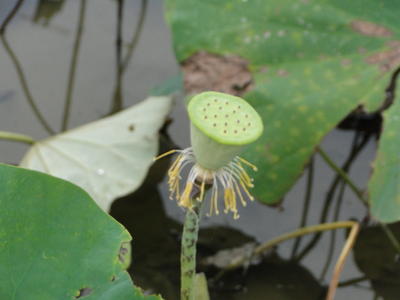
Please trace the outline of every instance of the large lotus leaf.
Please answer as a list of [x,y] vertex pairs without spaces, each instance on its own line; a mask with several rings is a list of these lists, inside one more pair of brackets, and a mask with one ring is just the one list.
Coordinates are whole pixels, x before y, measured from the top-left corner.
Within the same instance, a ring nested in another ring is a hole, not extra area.
[[36,143],[23,158],[20,166],[44,172],[71,181],[86,190],[104,210],[108,210],[114,199],[132,192],[140,186],[158,150],[158,132],[171,108],[172,102],[171,97],[151,97],[146,100],[117,114],[49,138]]
[[255,179],[256,186],[254,192],[258,199],[266,203],[276,203],[294,183],[313,152],[314,148],[329,131],[352,110],[362,103],[368,111],[376,109],[384,97],[384,91],[392,70],[400,61],[400,48],[398,15],[392,12],[400,11],[400,2],[389,0],[297,0],[218,0],[167,0],[167,16],[173,32],[175,50],[180,61],[184,61],[196,52],[203,51],[225,56],[224,67],[232,56],[238,56],[247,61],[253,78],[253,90],[244,96],[262,116],[265,126],[265,132],[258,142],[251,146],[244,156],[260,167]]
[[[371,212],[374,217],[380,221],[385,222],[394,222],[400,220],[400,107],[399,96],[395,101],[393,105],[384,113],[384,121],[383,132],[380,139],[377,158],[373,165],[374,169],[368,186],[369,190],[369,196],[371,207]],[[396,95],[400,95],[400,88],[397,88]]]
[[[385,233],[378,225],[373,227],[365,228],[360,231],[360,232],[354,247],[354,258],[358,267],[370,281],[375,293],[385,300],[395,300],[399,299],[400,289],[400,262],[398,258],[398,251],[395,249]],[[394,235],[399,241],[400,237],[400,223],[390,224],[390,228]]]
[[38,172],[0,164],[0,203],[1,207],[0,228],[0,299],[28,300],[67,300],[81,298],[99,300],[161,300],[157,296],[145,297],[139,289],[133,286],[130,277],[124,269],[120,251],[131,238],[128,232],[118,223],[100,209],[84,190],[66,181]]

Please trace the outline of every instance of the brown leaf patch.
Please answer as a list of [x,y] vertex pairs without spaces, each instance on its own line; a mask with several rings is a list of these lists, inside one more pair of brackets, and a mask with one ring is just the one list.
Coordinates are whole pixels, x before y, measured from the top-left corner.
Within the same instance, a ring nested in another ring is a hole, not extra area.
[[371,22],[359,20],[353,20],[350,25],[353,30],[363,35],[375,37],[389,37],[393,35],[393,34],[390,30],[385,27]]
[[184,75],[184,83],[185,89],[189,94],[202,92],[203,91],[217,91],[239,96],[250,90],[252,87],[252,76],[248,68],[248,62],[244,59],[240,57],[231,55],[227,56],[218,55],[205,52],[198,52],[183,62],[182,67]]
[[287,70],[283,69],[279,69],[277,72],[277,76],[283,77],[287,77],[289,74],[289,72]]
[[366,58],[366,62],[370,64],[374,64],[378,65],[381,70],[387,72],[385,71],[390,71],[396,68],[400,65],[400,41],[392,41],[387,44],[387,45],[389,49],[375,53],[371,55]]

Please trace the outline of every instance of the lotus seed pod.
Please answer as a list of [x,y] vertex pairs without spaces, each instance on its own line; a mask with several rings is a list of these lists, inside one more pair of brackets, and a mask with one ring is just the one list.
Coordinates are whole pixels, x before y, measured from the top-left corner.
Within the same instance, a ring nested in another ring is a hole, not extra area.
[[193,97],[190,101],[188,107],[188,111],[191,122],[191,141],[196,161],[203,168],[212,170],[216,170],[228,164],[236,156],[241,152],[246,145],[257,140],[262,133],[263,129],[263,124],[259,115],[250,104],[238,97],[216,92],[204,92]]

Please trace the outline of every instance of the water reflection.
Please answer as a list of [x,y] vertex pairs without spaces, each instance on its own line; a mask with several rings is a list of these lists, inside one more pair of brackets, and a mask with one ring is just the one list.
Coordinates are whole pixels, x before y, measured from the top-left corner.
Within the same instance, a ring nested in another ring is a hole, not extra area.
[[15,95],[15,91],[11,90],[6,90],[4,91],[0,91],[0,103],[6,101],[11,100]]
[[22,89],[29,104],[34,114],[37,118],[41,124],[49,134],[54,134],[55,132],[51,127],[41,112],[37,105],[37,103],[33,97],[28,84],[24,71],[20,62],[16,55],[9,44],[5,35],[0,35],[0,40],[5,50],[12,62],[14,66],[18,76]]
[[127,47],[125,56],[123,56],[123,46],[125,46],[123,38],[123,30],[124,4],[124,0],[118,0],[117,3],[117,15],[116,46],[116,68],[115,75],[116,73],[115,85],[112,97],[112,105],[110,110],[110,114],[116,113],[122,109],[124,105],[123,94],[123,78],[126,71],[131,61],[133,55],[137,46],[139,40],[143,29],[143,25],[146,17],[148,4],[148,0],[142,0],[140,6],[139,16],[135,25],[132,38]]
[[73,47],[69,72],[65,100],[64,105],[63,116],[61,126],[61,131],[64,131],[68,129],[68,125],[72,103],[75,84],[76,73],[77,69],[80,50],[85,21],[86,8],[87,4],[87,0],[81,0],[80,3],[79,14],[77,23],[77,27],[75,36],[74,45]]

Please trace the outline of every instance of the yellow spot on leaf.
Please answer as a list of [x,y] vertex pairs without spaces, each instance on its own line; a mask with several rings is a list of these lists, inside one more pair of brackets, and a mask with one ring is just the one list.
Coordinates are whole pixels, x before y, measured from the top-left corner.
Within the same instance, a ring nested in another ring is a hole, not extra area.
[[275,180],[278,178],[277,174],[275,173],[269,173],[268,176],[270,179]]
[[291,128],[290,130],[290,134],[291,136],[295,136],[296,137],[300,135],[300,133],[299,129],[295,128]]
[[298,111],[303,112],[307,112],[308,111],[308,107],[304,105],[302,105],[298,107]]

